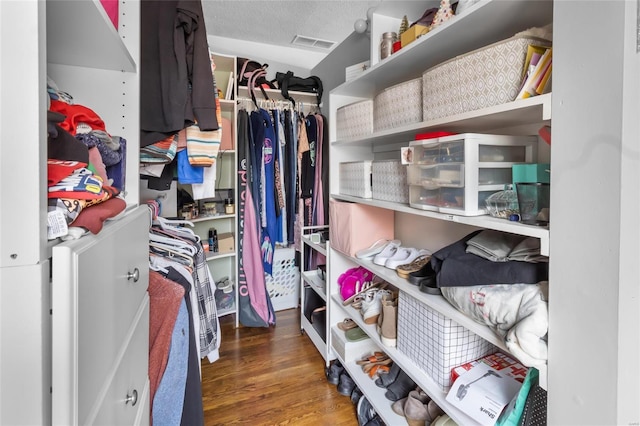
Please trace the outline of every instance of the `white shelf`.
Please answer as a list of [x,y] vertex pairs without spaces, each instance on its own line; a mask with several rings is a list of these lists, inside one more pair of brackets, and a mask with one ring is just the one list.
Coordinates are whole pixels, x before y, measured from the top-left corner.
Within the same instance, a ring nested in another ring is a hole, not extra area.
[[227,112],[233,112],[235,107],[236,101],[234,100],[223,99],[219,99],[221,108],[222,111]]
[[307,335],[311,340],[324,359],[327,361],[327,346],[325,342],[321,337],[317,330],[313,326],[303,313],[301,316],[301,329],[304,330]]
[[205,251],[206,262],[207,261],[215,260],[224,258],[235,257],[237,253],[233,252],[225,253],[220,253]]
[[424,71],[449,59],[510,37],[527,28],[545,25],[553,21],[553,0],[534,1],[518,0],[482,0],[460,16],[456,16],[389,57],[377,63],[354,79],[344,83],[331,91],[331,95],[339,95],[372,98],[382,90],[396,84],[415,78],[421,77]]
[[325,256],[327,255],[327,249],[326,251],[327,243],[329,242],[321,243],[316,243],[312,242],[308,235],[308,234],[302,236],[302,241],[307,245],[311,247],[317,252]]
[[[374,341],[376,345],[398,364],[405,373],[407,373],[418,386],[459,425],[474,425],[478,424],[477,422],[446,401],[446,393],[442,391],[438,385],[416,364],[405,355],[395,348],[389,347],[383,345],[377,332],[375,324],[371,325],[365,324],[359,312],[350,306],[343,306],[339,296],[335,295],[331,297],[358,325]],[[363,393],[370,392],[377,396],[377,386],[372,383],[361,387]],[[376,401],[373,405],[381,416],[380,411],[384,410],[388,405],[381,401]],[[359,367],[353,363],[356,377],[358,377],[358,371]],[[381,389],[384,401],[389,402],[384,395],[384,389]],[[371,380],[360,370],[360,375],[364,376],[367,380]],[[397,419],[394,423],[387,422],[387,424],[399,424]],[[351,369],[348,370],[351,376]],[[352,376],[357,383],[359,383],[356,379]],[[397,415],[391,411],[392,415]]]
[[46,2],[47,22],[56,24],[47,30],[47,62],[58,64],[80,66],[90,68],[136,72],[136,63],[126,47],[102,6],[99,0],[78,1],[64,0]]
[[[317,97],[316,93],[293,91],[289,91],[289,95],[294,98],[298,102],[309,103],[315,105],[317,104]],[[289,101],[282,96],[280,89],[272,89],[264,89],[270,100],[279,101]],[[251,99],[249,91],[246,86],[238,86],[238,99]],[[254,93],[257,100],[264,100],[264,97],[260,88],[254,88]]]
[[327,296],[326,298],[326,286],[325,282],[320,277],[317,271],[303,271],[301,274],[304,283],[308,284],[326,303]]
[[406,424],[406,419],[402,416],[400,416],[393,411],[391,407],[393,401],[388,400],[385,396],[386,388],[377,387],[374,382],[367,374],[363,372],[362,368],[354,362],[346,362],[337,354],[338,359],[364,395],[374,408],[376,412],[387,425],[402,425]]
[[417,209],[405,204],[341,195],[332,193],[331,197],[337,200],[352,202],[374,206],[405,213],[464,224],[473,226],[525,236],[532,237],[540,239],[541,253],[544,257],[549,255],[549,231],[548,227],[543,227],[523,224],[493,217],[489,215],[475,216],[465,216],[450,214],[446,214],[432,211]]
[[236,217],[235,214],[220,214],[222,215],[210,216],[199,216],[199,217],[195,219],[191,219],[190,222],[195,223],[208,221],[212,220],[229,219],[233,219]]
[[477,133],[499,128],[504,128],[539,122],[545,122],[551,120],[551,93],[546,94],[459,114],[434,120],[415,123],[404,126],[377,132],[361,137],[339,140],[331,142],[332,145],[341,146],[371,146],[377,149],[382,145],[393,143],[406,142],[407,147],[409,142],[414,140],[417,133],[433,130],[456,132],[472,131]]

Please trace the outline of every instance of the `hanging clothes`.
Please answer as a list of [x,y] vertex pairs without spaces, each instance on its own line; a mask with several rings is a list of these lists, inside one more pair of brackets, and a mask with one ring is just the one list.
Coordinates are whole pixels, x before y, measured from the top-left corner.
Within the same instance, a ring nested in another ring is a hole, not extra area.
[[260,231],[261,227],[257,220],[259,208],[252,195],[259,186],[259,180],[258,165],[255,159],[256,153],[253,144],[251,120],[249,114],[244,108],[238,111],[238,144],[237,148],[238,174],[238,216],[243,226],[239,227],[238,241],[242,241],[238,248],[239,264],[238,289],[238,319],[244,326],[257,327],[267,327],[274,322],[275,315],[272,308],[267,291],[263,265],[260,254]]

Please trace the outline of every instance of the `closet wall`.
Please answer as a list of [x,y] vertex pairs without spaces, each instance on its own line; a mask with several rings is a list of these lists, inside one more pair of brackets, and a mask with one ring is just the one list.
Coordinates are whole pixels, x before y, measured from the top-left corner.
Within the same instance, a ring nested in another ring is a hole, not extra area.
[[[56,424],[51,414],[58,409],[58,422],[64,424],[92,421],[138,423],[145,420],[145,376],[134,389],[126,379],[132,370],[145,372],[147,351],[146,284],[145,261],[132,265],[118,257],[118,244],[130,244],[131,250],[144,256],[147,242],[125,228],[144,229],[145,217],[134,211],[138,202],[138,84],[137,65],[139,37],[139,3],[135,1],[120,2],[120,32],[114,27],[99,1],[56,1],[0,2],[0,88],[3,94],[0,104],[0,374],[0,424]],[[126,219],[104,227],[102,233],[84,237],[74,243],[48,242],[46,222],[47,202],[47,129],[47,75],[51,76],[61,89],[71,94],[76,102],[90,107],[104,120],[110,133],[123,136],[127,141],[127,178],[124,192],[128,211]],[[104,267],[102,290],[108,290],[108,299],[92,290],[87,294],[73,286],[73,280],[83,281],[78,287],[87,291],[90,287],[84,285],[100,267]],[[100,349],[100,330],[91,327],[96,322],[107,327],[103,331],[114,339],[96,360],[83,344]],[[104,361],[99,373],[85,374],[78,381],[75,375],[90,366],[86,360]],[[85,296],[99,302],[100,311],[78,312],[79,305],[91,310]],[[134,409],[131,400],[124,402],[130,389],[140,392]],[[117,290],[125,284],[140,297],[130,298]],[[64,359],[61,365],[52,360],[56,343],[61,350],[55,354]],[[54,255],[54,246],[70,253],[69,257]],[[57,323],[65,331],[53,337],[52,327]],[[70,275],[59,275],[60,282],[54,276],[65,268]],[[55,397],[62,398],[53,410],[51,400]],[[123,402],[111,406],[102,399]],[[53,376],[54,370],[63,380],[58,383]],[[83,251],[92,255],[83,261]],[[124,304],[118,297],[128,298]]]

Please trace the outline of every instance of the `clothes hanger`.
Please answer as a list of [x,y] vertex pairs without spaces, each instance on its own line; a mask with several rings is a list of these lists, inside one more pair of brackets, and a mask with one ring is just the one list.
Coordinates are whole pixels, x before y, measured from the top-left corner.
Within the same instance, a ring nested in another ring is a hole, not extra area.
[[175,247],[167,246],[157,242],[150,241],[149,244],[150,251],[158,255],[164,256],[179,262],[188,266],[193,267],[194,262],[193,257],[180,250]]
[[197,249],[191,244],[182,240],[176,238],[155,234],[157,233],[149,233],[149,238],[150,242],[158,243],[158,244],[169,247],[176,250],[183,252],[188,255],[192,257],[197,253]]

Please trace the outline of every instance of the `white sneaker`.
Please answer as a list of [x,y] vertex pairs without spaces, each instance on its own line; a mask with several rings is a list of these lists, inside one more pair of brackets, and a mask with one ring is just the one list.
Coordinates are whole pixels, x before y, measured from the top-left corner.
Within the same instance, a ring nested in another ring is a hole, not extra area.
[[392,291],[384,289],[371,289],[366,291],[362,303],[360,312],[361,312],[365,324],[376,324],[379,316],[382,310],[382,297],[385,295],[390,296]]
[[395,255],[401,243],[399,240],[392,240],[383,248],[381,252],[374,256],[373,263],[382,266],[384,266],[387,260]]

